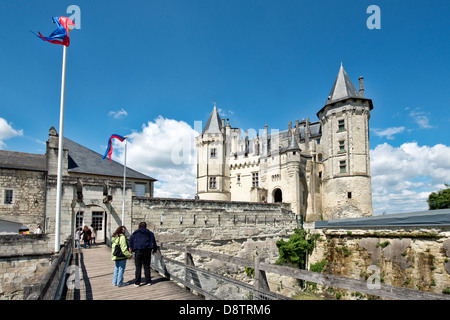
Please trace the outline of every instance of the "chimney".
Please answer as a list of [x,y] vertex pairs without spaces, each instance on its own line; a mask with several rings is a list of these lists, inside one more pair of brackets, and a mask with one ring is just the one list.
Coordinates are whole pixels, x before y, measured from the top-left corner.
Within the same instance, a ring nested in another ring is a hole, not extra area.
[[364,79],[361,75],[359,78],[359,95],[362,97],[364,97],[363,79]]

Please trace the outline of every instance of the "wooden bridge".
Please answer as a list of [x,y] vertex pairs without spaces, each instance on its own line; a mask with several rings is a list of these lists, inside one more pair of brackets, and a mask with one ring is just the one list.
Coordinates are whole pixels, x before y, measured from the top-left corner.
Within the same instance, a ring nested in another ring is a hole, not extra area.
[[[381,285],[375,289],[367,285],[367,281],[353,279],[264,263],[257,258],[252,261],[232,256],[191,248],[161,243],[157,254],[152,256],[152,286],[134,287],[134,260],[128,260],[124,275],[124,282],[129,285],[119,288],[112,285],[114,264],[111,260],[111,249],[104,245],[94,246],[90,249],[83,249],[82,253],[73,252],[72,258],[72,268],[79,271],[79,289],[68,290],[64,298],[72,300],[199,300],[207,299],[213,300],[289,300],[289,298],[270,291],[265,272],[273,273],[320,284],[369,294],[389,299],[436,300],[449,300],[449,296],[388,285]],[[254,285],[244,283],[195,266],[192,254],[208,259],[218,260],[225,265],[245,266],[254,269]]]
[[[181,300],[255,300],[282,300],[289,299],[270,290],[265,273],[271,273],[319,284],[326,287],[334,287],[375,296],[386,299],[417,300],[450,300],[450,296],[446,295],[381,284],[375,287],[366,281],[331,275],[264,263],[257,256],[253,261],[228,255],[169,244],[159,244],[158,253],[152,256],[152,286],[134,287],[134,260],[128,260],[124,275],[125,287],[118,288],[112,285],[114,263],[111,259],[111,249],[105,245],[95,245],[80,252],[72,250],[71,239],[69,238],[58,255],[54,257],[51,267],[39,283],[24,288],[24,300]],[[193,255],[206,259],[218,260],[222,265],[244,267],[252,269],[254,274],[253,284],[244,283],[194,265]]]
[[[135,265],[133,259],[127,261],[127,263],[124,274],[124,281],[127,285],[119,288],[112,285],[112,281],[114,268],[114,263],[111,259],[111,249],[105,245],[95,245],[88,249],[82,249],[81,253],[75,249],[73,253],[72,262],[70,267],[73,271],[73,284],[67,291],[65,295],[65,300],[203,300],[200,296],[196,295],[182,287],[162,276],[153,270],[151,271],[152,282],[151,286],[144,285],[137,287],[134,286]],[[79,278],[77,280],[77,270]]]

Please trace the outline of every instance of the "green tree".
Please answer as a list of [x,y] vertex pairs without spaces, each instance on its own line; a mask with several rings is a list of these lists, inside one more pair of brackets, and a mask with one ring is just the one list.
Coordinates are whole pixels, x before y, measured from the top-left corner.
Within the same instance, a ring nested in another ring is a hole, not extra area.
[[430,211],[431,210],[442,209],[450,208],[450,184],[445,184],[445,188],[437,192],[432,192],[429,196],[427,201],[429,206]]
[[288,241],[285,241],[282,239],[276,242],[279,252],[279,257],[275,264],[289,263],[293,264],[300,268],[304,268],[305,260],[307,253],[311,254],[314,247],[315,241],[318,235],[310,235],[309,232],[302,228],[300,229],[295,229],[293,234],[290,236]]

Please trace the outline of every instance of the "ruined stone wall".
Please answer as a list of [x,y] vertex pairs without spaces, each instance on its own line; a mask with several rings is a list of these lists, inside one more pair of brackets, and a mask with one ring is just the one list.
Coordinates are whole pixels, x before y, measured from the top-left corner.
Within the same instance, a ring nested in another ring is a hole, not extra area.
[[[315,264],[322,262],[324,267],[323,272],[329,274],[363,280],[374,279],[379,276],[380,283],[402,287],[438,293],[442,293],[450,289],[450,228],[446,227],[433,229],[405,228],[361,229],[319,229],[315,230],[320,236],[315,249],[309,259],[309,268]],[[323,294],[331,298],[351,299],[362,298],[373,298],[357,293],[345,292],[336,288],[321,288]]]
[[0,235],[0,300],[21,300],[23,295],[23,288],[28,285],[38,282],[48,269],[50,267],[54,240],[53,237],[47,234],[29,234],[25,235]]

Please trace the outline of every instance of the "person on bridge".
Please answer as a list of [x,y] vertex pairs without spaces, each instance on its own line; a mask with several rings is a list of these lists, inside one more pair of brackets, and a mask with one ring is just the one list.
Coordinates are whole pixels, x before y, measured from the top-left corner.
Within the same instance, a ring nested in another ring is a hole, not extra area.
[[[123,283],[123,276],[126,265],[126,260],[132,258],[132,254],[129,249],[128,241],[125,235],[126,229],[124,226],[119,226],[116,230],[112,237],[112,246],[111,257],[114,262],[115,260],[115,265],[112,284],[115,286],[121,287],[127,285]],[[120,250],[118,255],[115,255],[116,246],[119,246],[121,250]]]
[[157,250],[157,246],[154,234],[149,229],[148,231],[146,222],[140,222],[138,229],[134,231],[130,238],[130,247],[131,251],[135,253],[135,286],[140,286],[141,282],[141,274],[142,266],[144,266],[144,273],[146,282],[145,285],[151,285],[151,275],[150,270],[151,256],[152,252],[154,254]]

